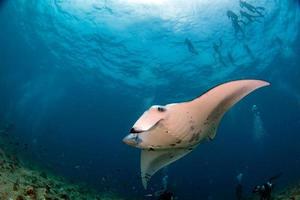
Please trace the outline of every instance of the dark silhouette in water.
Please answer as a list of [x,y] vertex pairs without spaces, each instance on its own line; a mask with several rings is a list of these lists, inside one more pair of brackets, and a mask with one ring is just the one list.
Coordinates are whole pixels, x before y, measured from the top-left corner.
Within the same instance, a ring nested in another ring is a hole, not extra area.
[[242,200],[243,198],[243,187],[241,183],[243,175],[241,172],[236,178],[237,178],[237,180],[238,184],[237,184],[235,189],[236,197],[237,200]]
[[240,0],[240,6],[241,8],[245,8],[249,11],[253,13],[257,13],[257,14],[262,17],[265,16],[261,13],[266,9],[263,7],[258,7],[254,6],[247,2],[242,0]]
[[236,187],[236,199],[238,200],[242,200],[243,198],[243,187],[241,183],[238,183]]
[[226,12],[228,18],[235,21],[238,21],[238,15],[233,12],[234,11],[228,10],[227,13]]
[[253,190],[253,193],[258,194],[260,196],[260,200],[271,200],[271,196],[274,186],[274,181],[279,178],[282,174],[282,173],[279,174],[270,178],[267,182],[267,183],[260,185],[255,186]]
[[236,65],[235,62],[235,60],[231,52],[228,52],[227,55],[228,59],[232,65]]
[[175,198],[174,193],[169,190],[165,189],[161,189],[163,190],[160,190],[156,192],[153,194],[149,194],[145,195],[145,199],[149,199],[162,200],[174,200]]
[[222,65],[226,66],[226,64],[224,60],[222,55],[220,47],[221,48],[223,44],[223,43],[222,39],[219,39],[219,44],[218,44],[214,42],[213,44],[213,48],[215,55],[216,58],[217,56],[219,61]]
[[239,32],[240,34],[241,32],[242,36],[244,36],[244,32],[240,24],[240,23],[245,24],[245,22],[244,22],[238,18],[237,13],[236,15],[233,11],[229,10],[227,12],[227,17],[231,20],[232,24],[233,27],[235,31],[235,33],[236,37]]
[[250,48],[247,44],[244,44],[244,47],[247,53],[251,58],[253,60],[255,60],[255,56]]
[[198,55],[198,52],[191,41],[191,39],[190,41],[187,37],[185,40],[185,44],[187,45],[189,52],[193,54]]
[[158,200],[174,200],[174,194],[172,192],[165,190],[167,191],[165,191],[159,196]]
[[241,16],[247,19],[248,20],[248,24],[256,21],[259,22],[261,22],[257,19],[262,17],[264,16],[257,15],[253,15],[241,10],[240,12]]

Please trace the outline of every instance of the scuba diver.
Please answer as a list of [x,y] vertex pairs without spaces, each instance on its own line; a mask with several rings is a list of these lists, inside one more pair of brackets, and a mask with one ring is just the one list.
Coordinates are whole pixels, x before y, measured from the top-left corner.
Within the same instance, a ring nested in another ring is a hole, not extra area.
[[252,51],[248,45],[244,43],[244,45],[243,45],[245,50],[249,56],[252,60],[255,60],[255,56]]
[[186,38],[184,43],[187,45],[189,52],[193,54],[198,55],[198,52],[191,41],[192,40],[190,40],[187,38]]
[[158,191],[153,194],[148,194],[144,196],[146,199],[157,200],[175,200],[175,196],[174,195],[171,191],[167,190],[160,190]]
[[224,60],[221,52],[221,48],[223,44],[223,42],[221,38],[219,39],[219,43],[218,45],[215,41],[213,44],[214,56],[216,60],[218,57],[219,62],[224,66],[226,66],[226,64]]
[[150,199],[149,198],[157,200],[175,200],[175,196],[174,195],[168,188],[168,180],[169,178],[167,174],[168,174],[168,168],[164,168],[163,171],[164,175],[161,182],[162,186],[160,190],[153,193],[151,193],[144,196],[148,199]]
[[231,20],[232,24],[233,27],[235,31],[235,33],[236,37],[239,32],[242,33],[243,37],[245,35],[243,30],[240,24],[241,23],[245,25],[245,22],[241,20],[239,20],[237,14],[236,15],[233,11],[229,10],[227,12],[227,17]]
[[237,200],[242,200],[243,198],[243,187],[241,183],[243,175],[241,172],[240,174],[238,174],[237,178],[236,176],[237,180],[238,184],[237,184],[235,189],[236,197]]
[[228,18],[235,21],[238,21],[238,18],[237,13],[236,15],[233,11],[229,10],[228,9],[227,13],[226,13]]
[[260,16],[252,15],[246,12],[241,10],[240,12],[241,16],[247,19],[248,21],[247,25],[248,24],[254,22],[255,21],[260,22],[262,22],[257,19],[263,16]]
[[255,186],[252,192],[259,195],[260,196],[260,200],[271,200],[271,196],[274,186],[274,181],[279,178],[282,174],[282,173],[279,174],[270,178],[267,182],[267,183],[260,185]]
[[164,168],[164,175],[162,179],[162,189],[159,194],[158,200],[174,200],[175,198],[174,194],[169,190],[168,189],[168,182],[169,178],[167,174],[168,172],[168,168]]
[[165,190],[159,197],[158,200],[174,200],[175,198],[173,193],[169,191]]
[[256,7],[252,5],[251,4],[246,2],[247,1],[240,0],[240,6],[241,8],[245,8],[249,11],[253,13],[256,13],[261,17],[265,16],[261,13],[266,9],[263,7]]

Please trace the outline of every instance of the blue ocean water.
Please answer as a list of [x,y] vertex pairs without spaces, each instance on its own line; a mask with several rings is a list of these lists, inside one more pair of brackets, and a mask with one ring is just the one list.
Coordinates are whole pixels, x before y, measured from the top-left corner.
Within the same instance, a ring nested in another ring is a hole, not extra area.
[[[300,69],[299,2],[294,0],[250,0],[246,2],[257,7],[263,7],[259,13],[254,13],[244,7],[236,0],[191,0],[187,2],[183,0],[51,0],[43,1],[1,0],[0,8],[0,125],[12,124],[11,137],[18,143],[15,154],[76,182],[85,182],[100,191],[113,191],[128,199],[132,198],[143,199],[144,195],[158,190],[161,186],[162,178],[168,175],[168,185],[180,199],[233,199],[235,194],[236,176],[243,172],[243,183],[246,193],[250,193],[252,187],[279,173],[283,173],[278,182],[278,189],[300,180],[300,150],[299,146],[300,110]],[[211,87],[224,82],[246,78],[262,79],[271,82],[271,86],[255,92],[233,107],[223,118],[215,140],[202,144],[193,152],[154,176],[147,191],[143,190],[139,174],[140,151],[122,144],[122,140],[142,113],[152,105],[186,101],[198,96]],[[241,22],[235,24],[235,15]]]

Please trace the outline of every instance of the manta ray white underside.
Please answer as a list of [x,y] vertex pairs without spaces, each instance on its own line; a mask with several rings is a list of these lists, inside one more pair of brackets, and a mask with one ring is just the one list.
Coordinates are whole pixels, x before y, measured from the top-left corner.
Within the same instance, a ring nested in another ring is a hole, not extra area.
[[127,144],[141,149],[141,175],[144,188],[147,189],[147,184],[150,179],[157,171],[186,155],[199,145],[200,142],[207,139],[212,140],[215,136],[219,123],[226,111],[230,109],[234,104],[253,91],[261,87],[269,85],[268,82],[257,80],[239,80],[226,83],[213,88],[201,96],[191,101],[186,102],[169,104],[164,106],[152,106],[138,119],[131,130],[129,135],[122,140]]

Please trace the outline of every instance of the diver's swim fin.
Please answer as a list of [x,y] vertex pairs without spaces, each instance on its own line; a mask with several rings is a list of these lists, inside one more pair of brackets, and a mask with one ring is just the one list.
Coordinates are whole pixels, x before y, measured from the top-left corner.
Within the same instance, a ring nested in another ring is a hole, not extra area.
[[279,176],[280,178],[283,173],[281,171],[280,173],[270,178],[269,179],[270,183],[271,182],[279,178]]

